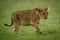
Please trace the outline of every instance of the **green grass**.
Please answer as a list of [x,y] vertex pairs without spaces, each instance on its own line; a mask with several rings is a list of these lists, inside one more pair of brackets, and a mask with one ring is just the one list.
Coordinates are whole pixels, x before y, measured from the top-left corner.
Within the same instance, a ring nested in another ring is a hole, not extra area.
[[[59,0],[55,1],[57,0],[44,0],[38,1],[40,0],[25,0],[27,1],[21,0],[0,0],[0,40],[60,40],[60,7],[59,9],[60,5],[60,1]],[[11,21],[11,14],[15,11],[19,10],[23,10],[32,9],[37,7],[44,8],[48,7],[49,5],[50,8],[48,16],[48,19],[46,20],[42,19],[41,21],[40,19],[40,28],[43,34],[39,34],[35,32],[35,28],[32,26],[22,26],[18,29],[20,29],[20,33],[17,35],[13,33],[12,32],[12,27],[8,27],[4,26],[5,23],[10,24],[11,23],[10,19]],[[50,31],[50,32],[49,33],[49,31]]]

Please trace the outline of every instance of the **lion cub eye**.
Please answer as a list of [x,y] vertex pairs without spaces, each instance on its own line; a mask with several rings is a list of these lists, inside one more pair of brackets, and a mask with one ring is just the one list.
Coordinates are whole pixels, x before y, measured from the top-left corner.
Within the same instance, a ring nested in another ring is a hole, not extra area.
[[44,12],[43,14],[45,14]]

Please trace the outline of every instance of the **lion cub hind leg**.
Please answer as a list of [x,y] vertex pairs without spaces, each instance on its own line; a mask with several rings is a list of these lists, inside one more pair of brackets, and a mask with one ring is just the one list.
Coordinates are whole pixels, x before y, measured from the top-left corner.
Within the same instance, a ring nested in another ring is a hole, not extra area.
[[13,25],[13,32],[17,34],[19,33],[19,24],[15,23]]

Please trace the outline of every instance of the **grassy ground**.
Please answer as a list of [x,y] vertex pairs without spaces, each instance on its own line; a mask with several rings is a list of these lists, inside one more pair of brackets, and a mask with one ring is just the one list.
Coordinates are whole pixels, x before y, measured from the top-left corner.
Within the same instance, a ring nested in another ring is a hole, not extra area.
[[[39,1],[39,0],[0,0],[0,40],[60,40],[60,8],[59,7],[60,7],[60,1],[59,0],[41,0]],[[20,27],[20,34],[17,35],[11,32],[12,29],[12,27],[6,27],[6,26],[4,26],[5,23],[10,24],[12,22],[10,21],[11,19],[10,18],[11,18],[11,15],[13,12],[18,10],[32,9],[37,7],[40,7],[40,8],[45,8],[49,6],[50,7],[48,18],[47,20],[41,20],[41,22],[40,22],[40,28],[43,34],[38,34],[35,32],[35,28],[33,28],[32,26],[27,26],[27,27],[26,26],[22,26]],[[49,31],[51,31],[49,32]],[[51,32],[51,33],[50,33]]]

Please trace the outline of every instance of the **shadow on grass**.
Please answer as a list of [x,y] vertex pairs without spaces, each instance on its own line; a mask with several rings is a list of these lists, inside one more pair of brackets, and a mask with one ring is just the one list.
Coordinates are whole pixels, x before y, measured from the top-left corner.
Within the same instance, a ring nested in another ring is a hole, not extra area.
[[36,35],[44,35],[44,36],[52,34],[60,34],[60,33],[55,30],[53,31],[44,31],[41,33],[36,33]]

